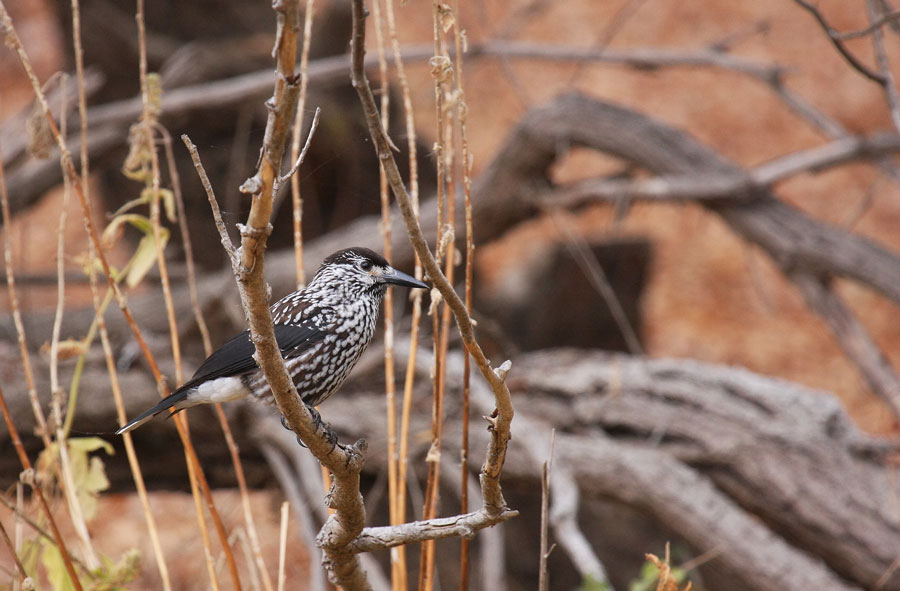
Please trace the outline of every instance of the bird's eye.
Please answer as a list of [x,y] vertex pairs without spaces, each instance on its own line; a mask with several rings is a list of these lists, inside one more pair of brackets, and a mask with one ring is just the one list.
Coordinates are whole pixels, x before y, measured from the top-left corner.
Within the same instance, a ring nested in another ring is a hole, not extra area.
[[373,265],[373,263],[369,261],[362,261],[359,266],[364,271],[368,271],[372,269]]

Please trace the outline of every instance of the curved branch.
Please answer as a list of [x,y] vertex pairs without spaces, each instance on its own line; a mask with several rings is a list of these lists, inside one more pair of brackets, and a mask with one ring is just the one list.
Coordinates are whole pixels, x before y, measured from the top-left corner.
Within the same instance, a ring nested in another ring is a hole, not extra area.
[[366,527],[355,540],[347,546],[352,552],[369,552],[412,543],[456,537],[472,538],[478,530],[498,524],[519,515],[519,511],[504,509],[499,514],[484,507],[476,511],[461,515],[410,522],[395,526]]
[[505,382],[505,376],[510,366],[509,360],[496,369],[492,367],[474,336],[473,324],[465,304],[444,275],[428,246],[391,150],[392,143],[382,125],[371,89],[365,74],[365,21],[366,11],[363,0],[353,0],[353,32],[351,40],[351,53],[352,59],[351,80],[358,93],[378,157],[393,192],[404,221],[410,241],[429,278],[454,315],[466,349],[494,393],[496,407],[488,419],[491,438],[481,473],[482,493],[485,507],[491,512],[502,513],[506,508],[499,482],[509,440],[510,426],[514,414],[510,394]]

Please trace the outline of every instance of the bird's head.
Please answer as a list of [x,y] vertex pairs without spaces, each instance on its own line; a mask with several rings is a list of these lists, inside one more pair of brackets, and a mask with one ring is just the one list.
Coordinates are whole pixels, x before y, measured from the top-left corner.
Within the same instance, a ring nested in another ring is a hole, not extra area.
[[346,288],[361,295],[367,292],[374,292],[383,293],[388,284],[414,288],[428,288],[428,285],[407,274],[395,269],[379,254],[367,248],[359,247],[353,247],[335,252],[324,260],[313,281],[319,281],[338,282]]

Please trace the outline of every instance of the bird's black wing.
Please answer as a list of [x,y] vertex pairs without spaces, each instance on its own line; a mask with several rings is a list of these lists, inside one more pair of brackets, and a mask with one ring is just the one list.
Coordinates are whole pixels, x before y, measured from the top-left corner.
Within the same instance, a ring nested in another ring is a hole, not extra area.
[[[255,348],[250,338],[250,333],[248,329],[228,341],[208,357],[195,373],[192,378],[177,390],[181,391],[191,388],[206,381],[222,377],[236,376],[255,370],[258,366],[253,357]],[[287,325],[274,325],[275,336],[283,357],[296,356],[313,344],[323,339],[327,332],[310,326]]]

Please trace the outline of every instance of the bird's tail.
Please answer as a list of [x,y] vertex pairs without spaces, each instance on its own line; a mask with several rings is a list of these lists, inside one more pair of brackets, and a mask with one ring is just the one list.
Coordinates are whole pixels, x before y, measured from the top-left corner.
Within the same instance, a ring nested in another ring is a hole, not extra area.
[[156,415],[173,407],[177,410],[181,410],[186,407],[178,404],[185,402],[191,390],[190,388],[178,389],[154,406],[143,412],[125,425],[116,431],[117,435],[130,431],[152,419]]

